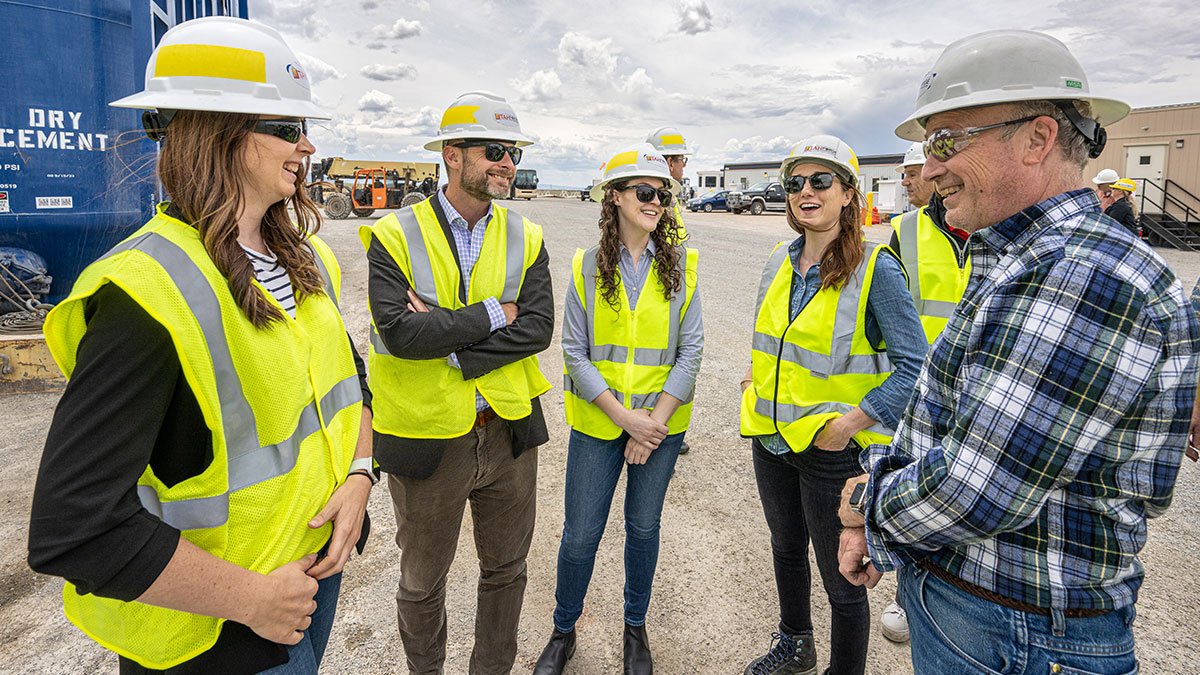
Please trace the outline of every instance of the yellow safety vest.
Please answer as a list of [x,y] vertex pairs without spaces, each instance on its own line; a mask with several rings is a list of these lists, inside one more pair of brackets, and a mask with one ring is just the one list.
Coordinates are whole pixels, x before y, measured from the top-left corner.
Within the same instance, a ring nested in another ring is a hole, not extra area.
[[908,274],[909,288],[929,343],[932,344],[945,328],[965,290],[970,274],[970,259],[960,268],[956,250],[927,214],[927,206],[892,218],[891,223],[898,239],[901,258],[907,269],[916,271]]
[[[614,309],[596,292],[597,246],[585,251],[578,249],[572,263],[574,283],[590,323],[588,338],[589,358],[609,385],[611,392],[626,409],[654,408],[676,359],[679,343],[680,324],[696,289],[698,253],[695,249],[680,248],[687,253],[683,260],[684,288],[667,301],[657,273],[657,261],[653,262],[635,308],[631,311],[619,273],[616,277],[618,308]],[[567,423],[575,429],[592,437],[609,440],[619,437],[623,431],[597,406],[579,397],[570,375],[564,370],[564,397]],[[669,434],[677,434],[687,430],[691,419],[692,399],[690,395],[668,421]]]
[[[817,433],[829,420],[842,416],[859,405],[865,395],[886,380],[893,369],[885,351],[876,351],[865,334],[865,311],[876,262],[885,246],[866,243],[866,253],[850,279],[838,288],[819,289],[792,321],[789,314],[793,269],[788,253],[788,242],[778,244],[764,269],[759,287],[752,350],[752,384],[743,394],[741,408],[741,436],[752,437],[781,433],[794,452],[808,450]],[[894,430],[877,423],[853,436],[853,440],[863,447],[872,443],[889,443]]]
[[[526,357],[473,379],[464,379],[462,372],[442,358],[416,360],[394,357],[380,338],[372,318],[369,363],[373,394],[373,430],[403,438],[456,438],[469,432],[476,418],[475,393],[477,389],[497,415],[510,421],[531,415],[531,399],[548,391],[551,386],[542,374],[536,356]],[[382,243],[426,306],[456,310],[466,306],[459,297],[461,274],[452,250],[431,203],[429,199],[358,228],[363,247],[369,248],[372,235]],[[526,273],[542,248],[542,228],[516,213],[494,204],[492,218],[486,229],[479,259],[466,285],[468,305],[495,296],[501,303],[517,301]]]
[[683,218],[683,210],[681,206],[680,200],[677,196],[672,199],[675,218],[678,225],[678,230],[680,239],[680,243],[686,241],[687,234]]
[[[161,204],[157,216],[82,272],[69,297],[51,311],[45,323],[45,339],[56,361],[69,378],[75,366],[78,346],[85,333],[84,302],[106,283],[115,283],[167,329],[176,348],[183,371],[212,434],[213,462],[203,473],[172,486],[163,484],[148,465],[136,486],[142,505],[201,549],[241,567],[264,574],[320,549],[331,536],[331,524],[314,530],[307,525],[345,479],[354,454],[361,418],[361,391],[346,331],[336,304],[341,281],[340,270],[329,248],[315,236],[309,239],[326,282],[326,294],[307,297],[297,305],[296,315],[259,330],[244,316],[194,228],[168,215]],[[224,620],[143,604],[81,594],[68,582],[63,592],[66,617],[98,643],[149,668],[165,669],[184,662],[213,647]]]

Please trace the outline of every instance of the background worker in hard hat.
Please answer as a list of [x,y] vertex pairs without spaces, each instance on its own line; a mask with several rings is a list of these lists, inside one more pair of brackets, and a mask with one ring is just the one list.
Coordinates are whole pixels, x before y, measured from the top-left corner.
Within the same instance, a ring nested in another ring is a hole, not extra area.
[[[966,242],[969,234],[944,222],[945,208],[935,193],[933,183],[922,178],[921,174],[925,161],[924,151],[921,143],[914,142],[908,149],[898,170],[902,175],[902,185],[906,188],[908,201],[915,209],[892,218],[893,233],[889,247],[898,254],[907,271],[909,287],[928,342],[932,344],[943,330],[965,288],[969,270]],[[910,638],[907,620],[897,592],[895,599],[885,608],[880,617],[881,632],[888,640],[904,643]]]
[[341,271],[329,248],[315,236],[321,217],[303,186],[313,148],[305,134],[305,118],[329,119],[312,101],[306,78],[293,76],[298,61],[276,31],[245,19],[205,18],[181,23],[166,33],[149,60],[145,89],[111,105],[158,110],[144,116],[150,137],[162,140],[157,174],[171,197],[145,226],[86,269],[45,323],[46,342],[70,380],[54,415],[35,488],[29,539],[31,568],[68,579],[63,595],[67,617],[97,642],[118,653],[121,673],[316,673],[331,630],[344,562],[360,535],[372,483],[369,395],[364,371],[338,312]]
[[535,675],[559,675],[575,650],[576,630],[621,469],[627,467],[628,481],[624,508],[625,540],[624,672],[630,675],[650,675],[653,663],[645,624],[658,557],[661,513],[679,448],[691,419],[691,400],[703,352],[703,328],[697,280],[698,253],[679,244],[671,207],[679,186],[669,172],[666,160],[651,146],[641,143],[621,150],[606,163],[605,178],[590,191],[601,204],[599,245],[575,253],[571,284],[566,293],[562,337],[565,371],[565,411],[571,430],[567,459],[564,524],[558,559],[552,634],[534,669]]
[[[688,156],[692,153],[679,129],[669,126],[665,126],[652,131],[645,141],[664,156],[668,164],[672,179],[681,186],[677,191],[672,208],[675,219],[679,241],[683,242],[689,239],[683,219],[683,214],[685,202],[682,195],[682,187],[684,176],[684,170],[688,162]],[[690,445],[684,439],[678,454],[687,454],[690,450]]]
[[1102,169],[1096,176],[1091,179],[1092,183],[1096,185],[1095,189],[1098,195],[1105,195],[1110,189],[1112,184],[1120,179],[1119,173],[1112,169]]
[[1045,34],[1002,29],[974,35],[948,45],[918,89],[916,110],[896,131],[901,138],[926,141],[924,174],[943,198],[947,221],[969,232],[970,278],[962,301],[925,361],[912,403],[891,445],[872,445],[861,457],[870,475],[849,480],[844,491],[841,569],[855,583],[875,584],[882,570],[895,569],[910,629],[913,666],[917,673],[1004,671],[1021,662],[1024,672],[1128,673],[1137,671],[1132,625],[1143,569],[1136,555],[1145,543],[1147,521],[1169,506],[1184,447],[1197,383],[1200,324],[1178,279],[1158,255],[1102,212],[1094,190],[1079,188],[1086,160],[1099,154],[1106,138],[1101,126],[1126,116],[1129,105],[1091,94],[1085,73],[1063,43]]
[[1120,223],[1136,236],[1140,237],[1141,231],[1138,219],[1137,208],[1133,200],[1133,196],[1136,190],[1136,184],[1132,179],[1122,178],[1115,181],[1108,186],[1107,192],[1101,192],[1100,201],[1106,215]]
[[764,268],[757,301],[750,370],[742,382],[741,435],[752,439],[752,462],[770,538],[780,610],[779,623],[769,650],[746,666],[745,675],[814,675],[817,671],[811,604],[810,542],[830,605],[829,675],[861,675],[865,670],[870,628],[870,611],[866,591],[849,583],[836,569],[839,523],[836,511],[844,481],[862,473],[857,454],[867,443],[888,441],[909,398],[926,349],[923,331],[907,288],[902,265],[887,247],[864,243],[857,157],[842,139],[821,134],[801,141],[781,166],[779,177],[785,191],[788,226],[799,236],[776,247]]
[[387,473],[397,521],[397,543],[401,551],[397,604],[399,630],[411,674],[440,674],[444,665],[446,636],[445,583],[455,553],[464,509],[470,503],[480,573],[470,674],[508,674],[515,659],[517,630],[526,582],[526,559],[533,533],[536,499],[537,447],[549,438],[538,396],[550,389],[535,356],[550,345],[554,323],[551,279],[541,227],[492,201],[507,197],[524,147],[531,145],[509,103],[494,94],[472,91],[457,98],[444,113],[438,136],[424,147],[441,154],[449,183],[428,199],[359,229],[368,254],[370,307],[372,319],[370,371],[376,397],[374,425],[378,465]]

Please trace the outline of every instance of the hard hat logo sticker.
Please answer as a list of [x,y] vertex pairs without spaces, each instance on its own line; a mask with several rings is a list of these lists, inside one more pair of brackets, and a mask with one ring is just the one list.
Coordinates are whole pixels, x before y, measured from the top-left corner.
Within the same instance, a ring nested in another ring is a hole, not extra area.
[[932,71],[927,73],[920,85],[918,95],[919,96],[931,87],[932,83],[932,80],[936,77],[937,73]]
[[305,88],[309,87],[307,80],[308,79],[306,73],[298,67],[292,64],[288,64],[286,67],[286,71],[291,75],[292,79]]
[[496,112],[494,115],[495,121],[503,123],[513,125],[519,124],[517,117],[513,114],[501,112]]

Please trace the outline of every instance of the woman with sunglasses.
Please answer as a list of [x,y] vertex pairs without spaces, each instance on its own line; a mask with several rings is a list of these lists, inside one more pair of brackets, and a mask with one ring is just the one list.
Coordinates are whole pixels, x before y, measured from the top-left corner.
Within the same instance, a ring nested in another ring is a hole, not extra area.
[[90,637],[119,655],[120,673],[317,673],[337,604],[342,567],[363,530],[372,469],[369,399],[363,370],[338,311],[340,270],[329,248],[315,236],[320,214],[302,187],[313,147],[304,135],[304,117],[328,118],[310,99],[307,81],[294,55],[274,29],[236,18],[206,18],[182,23],[166,33],[150,59],[144,91],[114,102],[113,106],[154,109],[143,117],[148,132],[162,143],[156,169],[172,201],[159,205],[151,221],[82,272],[69,297],[52,310],[45,324],[46,342],[69,379],[49,431],[34,494],[29,539],[31,568],[67,579],[63,595],[66,616]]
[[679,246],[671,204],[681,186],[671,177],[665,158],[644,142],[621,151],[607,161],[604,178],[590,193],[601,205],[599,245],[574,255],[572,280],[565,301],[563,336],[566,418],[572,428],[568,450],[565,493],[565,520],[559,552],[553,632],[534,670],[537,675],[560,674],[575,650],[575,622],[581,616],[598,546],[606,525],[614,491],[623,467],[628,471],[625,505],[624,673],[639,675],[651,674],[653,665],[645,624],[659,549],[659,524],[667,487],[691,416],[691,398],[703,350],[703,330],[697,280],[697,251]]
[[780,622],[767,653],[753,660],[745,669],[747,675],[813,674],[818,671],[811,618],[809,548],[811,542],[831,609],[828,675],[859,675],[864,672],[871,619],[865,589],[850,584],[838,571],[839,496],[847,479],[861,474],[858,452],[871,443],[888,443],[914,386],[927,346],[900,261],[886,246],[863,243],[857,157],[843,141],[833,136],[815,136],[800,142],[781,166],[780,177],[787,196],[787,223],[799,236],[776,247],[764,269],[757,298],[751,368],[742,382],[741,435],[751,438],[755,475],[769,531],[780,605]]

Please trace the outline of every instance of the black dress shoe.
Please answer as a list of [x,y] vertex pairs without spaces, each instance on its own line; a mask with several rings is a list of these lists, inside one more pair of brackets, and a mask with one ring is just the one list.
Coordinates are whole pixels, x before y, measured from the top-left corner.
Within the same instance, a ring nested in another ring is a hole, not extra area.
[[653,675],[653,662],[646,631],[644,626],[632,626],[625,623],[624,638],[624,675]]
[[576,632],[573,628],[569,633],[562,633],[554,629],[548,642],[537,662],[533,671],[533,675],[561,675],[568,660],[573,657],[576,647]]

